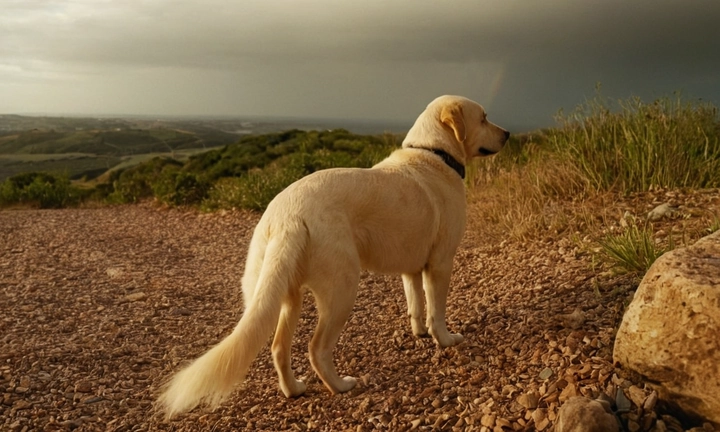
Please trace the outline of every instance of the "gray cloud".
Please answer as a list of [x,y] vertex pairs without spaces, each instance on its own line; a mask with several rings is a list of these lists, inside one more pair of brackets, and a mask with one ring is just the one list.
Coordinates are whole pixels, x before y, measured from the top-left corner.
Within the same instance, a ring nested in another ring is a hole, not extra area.
[[547,125],[559,107],[570,108],[592,93],[596,82],[601,82],[610,97],[637,95],[652,98],[678,90],[720,102],[720,2],[657,0],[582,2],[566,0],[527,1],[457,0],[448,3],[426,0],[367,1],[363,2],[264,0],[238,2],[208,1],[5,0],[0,22],[0,112],[73,112],[186,114],[242,114],[411,119],[431,99],[441,93],[460,93],[486,104],[497,120],[521,127]]

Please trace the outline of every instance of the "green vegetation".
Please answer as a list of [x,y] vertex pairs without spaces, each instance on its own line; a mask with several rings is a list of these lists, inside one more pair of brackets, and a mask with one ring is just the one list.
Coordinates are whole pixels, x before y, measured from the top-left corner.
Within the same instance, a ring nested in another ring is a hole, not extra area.
[[619,274],[629,274],[643,275],[662,254],[674,248],[674,242],[671,237],[668,244],[664,246],[657,243],[651,226],[647,223],[641,227],[632,218],[625,229],[618,234],[608,234],[599,241],[600,247],[599,253],[601,257],[611,268],[615,272]]
[[17,175],[5,181],[0,184],[0,207],[16,205],[27,205],[42,208],[59,208],[76,205],[89,195],[88,191],[72,186],[69,179],[65,177],[33,172]]
[[[394,135],[370,136],[355,135],[341,128],[330,131],[307,131],[295,130],[256,136],[247,136],[235,144],[200,153],[188,154],[184,162],[166,155],[109,171],[95,186],[91,193],[82,195],[112,203],[134,203],[144,199],[154,198],[167,205],[196,205],[207,210],[236,207],[263,210],[277,193],[299,178],[318,170],[335,167],[368,167],[381,160],[400,144]],[[9,177],[3,184],[1,204],[37,204],[37,200],[18,193],[18,188],[14,186],[25,174]],[[71,188],[73,196],[64,205],[77,204],[80,196]],[[66,176],[59,176],[58,184],[70,184]],[[56,177],[50,174],[43,174],[45,180]],[[76,157],[82,159],[83,153]]]
[[[604,262],[616,270],[642,275],[657,257],[675,246],[672,237],[662,237],[651,222],[638,227],[634,222],[625,227],[615,226],[624,217],[615,204],[621,197],[658,194],[665,190],[720,188],[720,125],[716,106],[696,101],[684,101],[679,97],[658,100],[648,105],[634,97],[614,105],[599,95],[580,106],[568,116],[559,115],[557,128],[515,137],[497,157],[478,161],[471,176],[470,203],[475,219],[484,220],[489,229],[481,226],[473,228],[490,237],[501,231],[516,239],[531,240],[566,232],[591,241],[585,248],[597,251]],[[708,230],[696,230],[680,235],[689,242]],[[703,216],[704,223],[712,230],[717,224],[717,216]],[[609,227],[616,227],[621,234],[606,234]]]
[[610,104],[599,96],[579,107],[570,116],[559,116],[560,128],[553,131],[549,137],[555,151],[573,163],[583,174],[592,188],[602,191],[618,189],[623,192],[646,191],[655,188],[676,188],[680,187],[703,188],[720,186],[720,146],[718,128],[718,109],[711,104],[685,102],[680,97],[661,99],[647,105],[637,98],[619,102],[620,112],[611,112]]
[[97,187],[106,193],[108,201],[115,203],[130,203],[153,197],[168,205],[198,205],[207,210],[236,207],[263,210],[273,197],[291,183],[304,176],[318,170],[342,166],[369,167],[389,154],[398,145],[392,136],[375,137],[354,135],[343,129],[337,129],[332,131],[310,132],[295,130],[279,133],[246,137],[236,144],[191,156],[185,164],[169,158],[156,158],[129,168],[111,172],[107,184]]
[[[717,107],[697,101],[686,101],[677,96],[647,104],[636,98],[612,103],[598,95],[567,115],[558,114],[558,127],[513,137],[499,155],[477,161],[468,170],[471,229],[482,231],[483,236],[508,236],[526,241],[569,232],[574,238],[590,239],[586,250],[595,250],[607,265],[621,271],[642,274],[657,257],[674,246],[673,232],[659,234],[655,223],[616,225],[624,217],[615,205],[622,198],[666,190],[720,188],[720,126]],[[184,145],[198,144],[198,133],[166,128],[137,130],[121,129],[108,131],[31,131],[0,136],[0,145],[26,153],[0,156],[0,168],[7,172],[3,161],[9,158],[35,158],[35,162],[55,167],[61,175],[16,172],[0,184],[0,206],[25,205],[56,207],[75,205],[89,199],[113,203],[132,203],[151,198],[170,206],[194,206],[207,211],[231,208],[264,209],[276,194],[294,181],[317,170],[335,167],[369,167],[385,157],[401,143],[398,136],[387,134],[378,136],[356,135],[342,129],[318,131],[291,130],[261,135],[249,135],[232,144],[200,152],[196,149],[180,150]],[[86,163],[89,154],[116,145],[125,156],[107,154],[102,166],[86,166],[87,179],[107,170],[90,188],[78,188],[68,179],[77,178],[76,172],[61,169],[63,163]],[[716,213],[702,217],[711,231],[720,227]],[[708,229],[696,229],[678,236],[687,242]],[[30,154],[60,149],[63,155]]]

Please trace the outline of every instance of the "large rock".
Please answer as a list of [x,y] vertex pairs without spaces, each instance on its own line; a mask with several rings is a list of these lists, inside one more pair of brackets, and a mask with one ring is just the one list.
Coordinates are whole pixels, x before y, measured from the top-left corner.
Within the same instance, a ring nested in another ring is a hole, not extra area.
[[643,279],[624,316],[616,337],[613,359],[623,367],[637,372],[656,384],[660,398],[675,404],[688,414],[698,415],[720,426],[720,230],[691,246],[666,253],[655,262]]
[[617,419],[610,409],[609,405],[604,405],[601,401],[589,399],[584,397],[572,397],[563,404],[558,413],[554,431],[557,432],[615,432],[619,431],[619,427]]

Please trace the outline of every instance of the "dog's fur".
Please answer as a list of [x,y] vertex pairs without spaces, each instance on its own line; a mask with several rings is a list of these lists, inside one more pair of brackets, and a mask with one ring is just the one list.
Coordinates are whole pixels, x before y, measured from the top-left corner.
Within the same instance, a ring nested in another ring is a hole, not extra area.
[[[311,291],[316,301],[319,319],[309,350],[311,364],[328,389],[334,394],[348,391],[356,385],[355,378],[338,376],[331,356],[341,331],[352,310],[362,268],[381,273],[401,273],[413,332],[416,336],[432,335],[442,348],[461,343],[463,336],[448,332],[445,321],[446,303],[454,255],[465,230],[465,192],[463,178],[443,159],[448,154],[463,166],[472,158],[500,151],[509,136],[507,131],[487,121],[484,109],[473,101],[457,96],[442,96],[430,103],[407,134],[401,148],[370,169],[342,168],[319,171],[292,184],[271,202],[255,230],[250,244],[243,281],[245,312],[232,333],[174,377],[166,386],[158,402],[168,418],[203,404],[217,406],[245,377],[249,367],[275,329],[272,352],[281,390],[288,397],[301,395],[307,386],[296,379],[291,368],[291,340],[301,312],[303,289]],[[426,299],[428,312],[423,320]]]

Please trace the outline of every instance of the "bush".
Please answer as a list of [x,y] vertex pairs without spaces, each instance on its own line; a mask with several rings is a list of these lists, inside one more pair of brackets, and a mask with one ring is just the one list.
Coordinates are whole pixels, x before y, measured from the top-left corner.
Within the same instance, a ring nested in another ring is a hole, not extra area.
[[82,201],[89,193],[73,186],[67,176],[57,176],[45,173],[32,172],[17,175],[9,178],[0,184],[0,206],[19,205],[28,205],[43,208],[58,208],[76,205]]
[[236,208],[241,208],[257,210],[264,210],[273,198],[285,188],[303,176],[303,171],[286,168],[282,169],[276,168],[269,168],[264,170],[257,170],[250,172],[243,176],[235,178],[224,178],[216,182],[209,192],[208,197],[202,204],[203,210],[210,210]]
[[165,168],[157,180],[151,184],[151,186],[154,196],[164,203],[175,206],[199,204],[207,195],[209,187],[207,183],[200,179],[197,175],[183,171],[170,165]]
[[160,190],[168,191],[158,184],[163,182],[163,176],[168,176],[167,172],[182,167],[182,163],[172,159],[158,157],[147,162],[122,171],[113,173],[110,180],[112,187],[112,192],[108,195],[107,200],[112,203],[136,203],[143,199],[153,197],[154,195],[153,184]]

